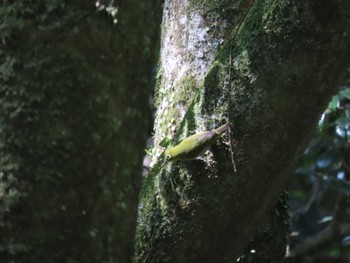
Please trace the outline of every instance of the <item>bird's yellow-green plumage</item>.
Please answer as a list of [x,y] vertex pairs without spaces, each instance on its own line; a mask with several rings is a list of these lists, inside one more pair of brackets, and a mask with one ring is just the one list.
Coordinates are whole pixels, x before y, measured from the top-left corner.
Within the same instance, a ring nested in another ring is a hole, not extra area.
[[210,148],[215,141],[219,135],[228,130],[229,124],[227,123],[218,128],[210,131],[204,131],[193,135],[186,138],[177,145],[175,147],[171,148],[166,151],[166,157],[167,161],[183,160],[187,160],[192,159],[202,154]]

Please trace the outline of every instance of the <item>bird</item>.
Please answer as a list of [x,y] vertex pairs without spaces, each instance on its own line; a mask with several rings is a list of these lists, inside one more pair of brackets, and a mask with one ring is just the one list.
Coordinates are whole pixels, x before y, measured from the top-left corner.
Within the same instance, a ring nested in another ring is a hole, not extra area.
[[180,160],[188,160],[193,159],[201,155],[207,151],[213,144],[220,135],[225,132],[229,129],[229,122],[219,127],[210,131],[205,131],[199,132],[184,139],[177,145],[165,151],[166,160],[168,162]]

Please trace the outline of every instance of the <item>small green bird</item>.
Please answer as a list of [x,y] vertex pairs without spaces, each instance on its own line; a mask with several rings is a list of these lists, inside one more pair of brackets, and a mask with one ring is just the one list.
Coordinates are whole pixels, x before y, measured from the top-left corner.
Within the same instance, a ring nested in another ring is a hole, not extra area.
[[187,160],[192,159],[202,154],[208,150],[216,140],[223,132],[227,131],[229,127],[229,123],[227,123],[215,129],[210,131],[204,131],[193,135],[186,138],[174,147],[167,150],[165,154],[166,154],[166,161]]

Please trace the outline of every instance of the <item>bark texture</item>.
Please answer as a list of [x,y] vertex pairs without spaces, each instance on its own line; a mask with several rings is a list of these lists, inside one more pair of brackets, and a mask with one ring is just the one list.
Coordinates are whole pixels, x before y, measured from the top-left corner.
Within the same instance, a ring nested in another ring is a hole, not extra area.
[[[277,201],[293,171],[294,167],[332,94],[340,85],[342,77],[349,65],[350,45],[350,2],[343,0],[330,1],[320,0],[287,0],[255,1],[240,28],[237,37],[233,37],[241,20],[253,1],[186,1],[166,1],[163,16],[161,57],[156,100],[157,107],[154,157],[155,165],[145,181],[141,192],[137,252],[138,262],[232,262],[248,248],[249,242]],[[159,145],[169,138],[173,144],[195,131],[213,129],[228,120],[232,120],[234,145],[234,151],[238,172],[233,173],[227,136],[218,141],[204,161],[196,160],[163,164],[163,148]],[[274,258],[275,254],[265,262],[277,262],[282,258]],[[228,61],[232,49],[232,68]]]
[[2,1],[0,5],[1,28],[0,37],[0,248],[1,262],[132,262],[139,186],[141,178],[141,166],[147,128],[148,110],[148,100],[152,68],[155,62],[161,11],[161,1],[118,1],[118,23],[113,25],[113,18],[104,11],[98,12],[93,1]]

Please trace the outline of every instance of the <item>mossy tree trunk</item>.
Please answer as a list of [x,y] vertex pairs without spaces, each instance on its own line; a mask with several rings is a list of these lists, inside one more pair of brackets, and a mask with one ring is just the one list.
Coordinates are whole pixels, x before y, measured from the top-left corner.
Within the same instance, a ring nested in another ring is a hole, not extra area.
[[[285,216],[273,211],[288,179],[293,173],[296,163],[330,98],[341,83],[341,78],[349,65],[350,45],[350,2],[343,0],[329,1],[321,0],[286,0],[206,1],[187,0],[183,1],[165,1],[163,17],[161,57],[156,96],[155,146],[153,150],[154,165],[142,188],[137,235],[137,262],[233,262],[249,248],[256,253],[267,253],[256,255],[257,262],[281,262],[284,256]],[[164,150],[159,144],[169,138],[173,144],[195,131],[212,129],[230,120],[232,125],[231,142],[227,135],[218,140],[204,159],[163,164],[164,158],[161,154]],[[250,240],[255,236],[267,236],[274,233],[270,239],[262,242],[278,240],[279,253],[276,252],[276,242],[270,242],[270,248],[263,245],[259,252],[259,242],[251,248]],[[234,174],[229,145],[232,141],[237,170]],[[268,222],[275,232],[260,226]],[[278,205],[278,210],[285,210],[285,203]]]
[[[158,30],[161,17],[161,2],[157,0],[151,1],[117,1],[119,11],[117,15],[104,7],[101,0],[98,13],[94,1],[81,0],[71,1],[2,1],[0,5],[1,28],[0,37],[0,253],[1,262],[94,262],[132,262],[139,186],[141,178],[141,167],[149,116],[148,101],[152,68],[156,60],[156,49],[159,38]],[[113,26],[113,16],[119,21]]]

